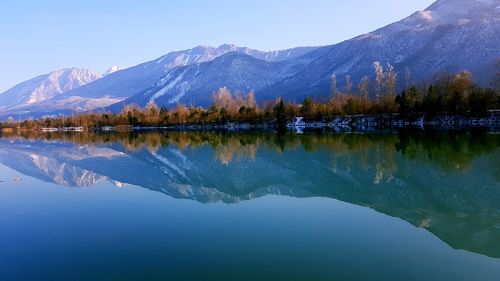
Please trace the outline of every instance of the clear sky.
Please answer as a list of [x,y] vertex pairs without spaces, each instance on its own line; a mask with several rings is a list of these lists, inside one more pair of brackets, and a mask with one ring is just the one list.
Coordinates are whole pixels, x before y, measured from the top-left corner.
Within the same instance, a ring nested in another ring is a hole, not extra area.
[[217,46],[226,43],[230,43],[262,50],[273,50],[301,46],[312,46],[333,44],[370,31],[405,17],[418,10],[426,9],[434,0],[238,0],[173,0],[169,1],[137,0],[86,0],[82,1],[32,0],[4,0],[0,5],[0,92],[32,77],[65,67],[83,67],[102,72],[113,65],[128,67],[153,59],[171,51],[190,48],[199,45]]

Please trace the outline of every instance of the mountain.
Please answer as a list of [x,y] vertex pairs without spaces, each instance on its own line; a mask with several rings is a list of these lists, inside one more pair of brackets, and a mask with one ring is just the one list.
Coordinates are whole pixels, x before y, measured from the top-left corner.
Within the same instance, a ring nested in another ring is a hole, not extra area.
[[118,66],[113,66],[111,67],[107,70],[104,72],[102,76],[104,77],[116,72],[121,70],[122,69]]
[[115,67],[106,72],[103,78],[68,92],[63,96],[58,96],[40,103],[32,104],[26,104],[21,100],[17,103],[18,107],[14,110],[7,112],[0,113],[0,115],[6,116],[11,115],[22,118],[35,117],[53,114],[66,114],[77,111],[84,111],[112,105],[147,89],[172,70],[185,66],[211,61],[228,53],[238,53],[262,60],[276,62],[292,60],[315,49],[314,47],[303,47],[279,51],[265,52],[227,44],[217,47],[199,46],[192,49],[168,53],[168,54],[151,61],[126,69],[120,70]]
[[[9,112],[20,117],[35,117],[47,114],[56,114],[99,109],[119,111],[126,104],[135,103],[143,106],[153,99],[158,105],[173,107],[178,102],[203,106],[209,105],[211,93],[224,85],[234,91],[255,91],[258,101],[273,99],[279,96],[299,102],[305,97],[325,98],[329,95],[332,75],[337,74],[340,89],[345,86],[343,76],[350,75],[355,85],[366,74],[373,81],[373,62],[378,61],[384,65],[391,64],[399,74],[400,88],[405,83],[407,69],[411,74],[411,82],[422,83],[431,81],[441,74],[467,69],[473,73],[475,79],[480,85],[489,86],[495,73],[495,62],[500,56],[500,0],[439,0],[423,11],[419,11],[402,20],[374,31],[334,45],[316,48],[298,48],[274,52],[264,52],[231,45],[223,45],[216,48],[200,46],[192,49],[170,53],[155,60],[127,69],[114,72],[98,80],[36,104],[26,104]],[[21,99],[9,103],[25,102]],[[5,104],[0,100],[5,109]]]
[[211,94],[223,85],[229,87],[233,90],[243,92],[264,90],[292,74],[296,73],[302,69],[309,61],[304,59],[296,59],[276,62],[261,60],[246,54],[242,53],[231,52],[216,59],[210,62],[175,68],[164,77],[158,81],[149,89],[144,92],[134,96],[110,107],[114,111],[119,111],[125,104],[135,104],[143,106],[152,100],[161,105],[171,106],[178,103],[204,105],[208,105],[211,101]]
[[85,98],[96,98],[107,97],[119,99],[124,99],[132,96],[148,88],[173,69],[184,66],[207,62],[231,52],[245,54],[259,59],[271,61],[279,61],[293,59],[315,48],[300,48],[281,51],[269,52],[264,52],[242,47],[238,47],[234,45],[222,45],[217,48],[204,46],[199,46],[192,49],[174,52],[168,54],[151,61],[120,71],[111,74],[95,82],[68,93],[68,96],[75,96]]
[[[466,69],[472,72],[477,83],[489,86],[495,73],[494,68],[495,62],[500,56],[500,0],[439,0],[424,11],[420,11],[402,20],[375,31],[332,46],[319,49],[308,54],[317,58],[303,71],[278,83],[260,94],[268,96],[278,93],[287,98],[300,100],[305,96],[323,96],[329,93],[331,83],[330,78],[333,73],[340,78],[350,74],[355,81],[359,81],[362,77],[373,73],[372,63],[377,60],[384,64],[391,63],[399,74],[401,86],[407,68],[410,72],[414,83],[433,80],[440,73],[460,71]],[[339,86],[344,86],[341,78]]]
[[[149,88],[111,108],[116,110],[129,103],[145,104],[150,100],[155,100],[158,104],[172,107],[178,102],[207,106],[212,92],[219,87],[226,86],[233,90],[243,91],[251,89],[255,91],[258,100],[274,99],[279,96],[292,100],[300,101],[307,96],[319,98],[329,96],[332,74],[336,74],[339,79],[339,87],[344,86],[343,77],[348,74],[357,82],[365,75],[373,76],[373,62],[378,61],[385,65],[389,63],[400,73],[400,86],[406,69],[410,70],[413,82],[429,81],[442,73],[459,71],[466,69],[473,73],[477,82],[482,85],[489,85],[495,72],[494,67],[496,59],[500,56],[500,0],[439,0],[425,10],[417,12],[402,20],[372,32],[335,45],[318,48],[287,62],[291,67],[284,66],[282,62],[268,62],[265,69],[260,66],[265,62],[257,60],[250,61],[244,58],[242,54],[218,58],[211,62],[173,70]],[[242,80],[233,79],[241,76]]]
[[0,109],[12,109],[24,105],[33,105],[68,92],[99,79],[101,75],[91,70],[79,68],[68,68],[59,70],[43,75],[34,78],[19,84],[8,90],[0,95]]

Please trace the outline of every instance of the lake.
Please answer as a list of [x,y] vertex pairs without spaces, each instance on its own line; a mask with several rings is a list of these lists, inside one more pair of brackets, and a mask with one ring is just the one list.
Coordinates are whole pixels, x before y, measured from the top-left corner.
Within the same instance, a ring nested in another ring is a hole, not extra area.
[[500,135],[479,131],[468,132],[402,131],[395,133],[359,134],[324,132],[309,132],[305,134],[253,132],[242,133],[212,132],[133,132],[93,134],[84,133],[4,135],[0,142],[0,280],[441,280],[500,280]]

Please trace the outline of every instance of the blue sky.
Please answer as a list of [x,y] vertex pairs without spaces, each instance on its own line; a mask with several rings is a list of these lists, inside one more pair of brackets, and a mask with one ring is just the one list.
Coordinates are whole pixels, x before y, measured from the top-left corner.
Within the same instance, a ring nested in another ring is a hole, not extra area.
[[262,50],[286,49],[291,47],[325,45],[333,44],[370,31],[405,17],[415,11],[425,9],[433,0],[292,0],[212,0],[198,1],[192,0],[152,1],[125,0],[45,1],[34,0],[28,1],[19,0],[15,1],[3,1],[0,5],[0,93],[21,81],[61,68],[77,66],[102,72],[112,65],[127,67],[158,57],[170,51],[190,48],[199,45],[217,46],[226,43],[230,43]]

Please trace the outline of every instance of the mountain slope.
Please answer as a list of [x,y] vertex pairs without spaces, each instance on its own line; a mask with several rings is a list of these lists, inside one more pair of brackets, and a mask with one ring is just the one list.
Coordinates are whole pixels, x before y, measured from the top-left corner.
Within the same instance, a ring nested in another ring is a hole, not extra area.
[[[211,64],[195,66],[189,69],[173,71],[157,82],[154,87],[142,92],[120,104],[133,103],[144,105],[147,100],[154,100],[161,106],[172,106],[178,101],[191,104],[207,106],[207,97],[218,87],[227,86],[233,90],[255,89],[258,100],[273,99],[279,96],[300,102],[305,96],[326,97],[330,94],[331,76],[335,73],[339,79],[339,88],[344,86],[343,77],[350,74],[356,83],[365,75],[373,76],[373,62],[378,61],[384,64],[391,63],[400,74],[399,84],[403,85],[403,74],[408,68],[412,74],[413,82],[427,81],[444,72],[455,72],[466,69],[473,73],[477,82],[483,85],[489,85],[493,75],[495,61],[500,55],[500,0],[441,0],[436,2],[426,10],[417,12],[402,20],[372,32],[335,45],[319,48],[310,52],[295,60],[295,67],[289,68],[285,74],[278,63],[271,64],[280,75],[268,80],[270,69],[249,74],[247,70],[256,71],[262,62],[257,60],[250,62],[243,68],[239,68],[214,61],[220,68],[207,71]],[[242,76],[245,80],[239,83],[230,78]],[[290,60],[286,63],[293,64]]]
[[78,68],[68,68],[59,70],[43,75],[37,77],[19,84],[8,90],[0,95],[0,109],[10,109],[22,105],[32,105],[65,93],[73,89],[78,88],[99,79],[101,75],[90,70]]
[[112,106],[111,109],[117,111],[127,104],[136,104],[142,106],[146,105],[151,100],[160,105],[173,106],[178,103],[202,105],[206,106],[210,104],[211,100],[211,94],[222,86],[226,86],[230,88],[234,91],[244,92],[253,91],[260,91],[267,88],[302,69],[307,64],[308,60],[293,60],[274,62],[260,60],[245,54],[233,52],[220,57],[210,62],[177,68],[171,71],[164,77],[147,90],[141,93]]
[[229,45],[223,45],[217,48],[200,46],[193,49],[170,53],[157,59],[134,67],[109,74],[103,78],[38,104],[28,104],[9,113],[18,113],[25,117],[54,113],[82,111],[108,107],[117,110],[130,103],[144,105],[151,100],[162,106],[174,106],[177,102],[206,106],[213,91],[225,85],[234,91],[254,90],[259,101],[281,97],[299,102],[306,96],[321,98],[329,96],[332,74],[337,74],[340,90],[344,85],[344,75],[351,75],[355,85],[366,74],[373,80],[373,61],[379,61],[384,65],[391,64],[399,74],[399,86],[403,85],[407,68],[411,73],[412,83],[427,82],[445,72],[455,72],[466,69],[472,72],[477,82],[484,86],[489,86],[495,73],[494,68],[495,62],[500,56],[500,0],[439,0],[425,10],[417,12],[402,20],[361,36],[334,45],[317,48],[299,48],[275,52],[265,52]]
[[264,96],[280,94],[291,99],[300,99],[306,96],[323,96],[329,93],[331,75],[335,74],[339,77],[340,87],[344,84],[342,79],[344,75],[351,75],[355,81],[373,73],[372,63],[376,61],[393,64],[400,75],[400,85],[402,84],[403,74],[407,68],[411,71],[414,82],[431,80],[438,74],[445,72],[454,72],[467,69],[473,73],[477,82],[483,85],[489,85],[494,74],[494,62],[500,55],[500,0],[442,0],[436,2],[427,9],[416,13],[401,21],[372,32],[335,45],[316,50],[307,55],[317,57],[306,69],[268,89],[263,94]]
[[131,68],[112,73],[100,80],[75,90],[68,94],[70,96],[76,96],[86,98],[93,98],[108,97],[120,99],[124,99],[134,95],[153,85],[157,80],[166,75],[167,72],[178,67],[211,61],[216,58],[231,52],[235,52],[249,55],[254,57],[271,61],[278,61],[295,58],[315,48],[301,48],[272,52],[264,52],[242,47],[238,47],[233,45],[223,45],[217,48],[201,46],[192,49],[170,53],[155,60],[138,65]]
[[15,116],[20,118],[39,117],[44,115],[65,114],[72,112],[86,111],[104,107],[117,103],[129,97],[142,92],[149,88],[170,71],[180,67],[211,61],[228,53],[238,53],[268,61],[281,61],[292,60],[315,49],[314,47],[303,47],[279,51],[266,52],[233,45],[222,45],[217,48],[202,46],[187,50],[170,53],[155,60],[138,65],[129,69],[119,70],[114,68],[100,79],[68,92],[63,96],[59,96],[34,104],[23,103],[23,100],[17,100],[17,107],[13,110],[3,112],[2,116]]

